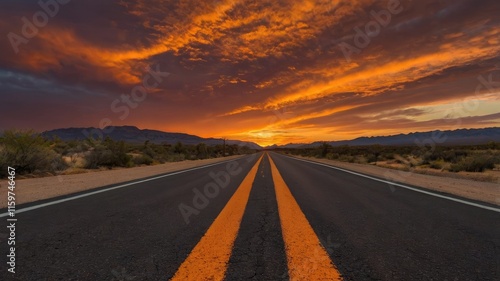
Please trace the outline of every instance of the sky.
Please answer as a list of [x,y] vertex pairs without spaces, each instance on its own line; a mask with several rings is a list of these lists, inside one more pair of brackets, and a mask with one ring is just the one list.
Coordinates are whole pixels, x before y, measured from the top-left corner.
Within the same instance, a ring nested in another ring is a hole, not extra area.
[[37,131],[73,127],[98,127],[127,125],[172,132],[183,132],[206,137],[221,137],[251,141],[264,145],[351,139],[362,136],[377,136],[440,129],[479,128],[500,126],[500,0],[342,1],[312,0],[225,0],[209,1],[187,0],[44,0],[39,1],[1,0],[0,5],[0,129],[33,129]]

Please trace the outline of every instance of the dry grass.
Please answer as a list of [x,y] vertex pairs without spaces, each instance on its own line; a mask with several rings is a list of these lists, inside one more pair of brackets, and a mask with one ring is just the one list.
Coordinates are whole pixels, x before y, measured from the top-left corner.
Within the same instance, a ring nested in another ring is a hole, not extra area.
[[449,168],[452,164],[441,160],[432,162],[430,165],[426,164],[421,164],[422,161],[416,158],[407,159],[397,155],[394,160],[380,161],[371,164],[380,167],[421,174],[452,178],[465,179],[477,181],[491,182],[495,183],[500,181],[500,171],[497,167],[493,170],[487,170],[483,172],[465,172],[467,171],[453,172],[449,171]]

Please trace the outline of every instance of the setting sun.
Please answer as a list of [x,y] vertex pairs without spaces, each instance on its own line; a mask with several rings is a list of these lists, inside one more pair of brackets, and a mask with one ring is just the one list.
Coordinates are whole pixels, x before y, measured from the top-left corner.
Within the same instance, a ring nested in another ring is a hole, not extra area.
[[[38,131],[67,127],[105,127],[111,125],[128,125],[171,132],[183,132],[204,137],[232,137],[265,145],[348,139],[363,136],[373,136],[439,129],[479,128],[497,126],[500,120],[498,86],[500,67],[498,61],[500,28],[493,0],[475,6],[469,2],[401,1],[374,1],[336,2],[321,0],[296,3],[241,1],[186,1],[182,3],[154,0],[145,5],[142,1],[121,2],[101,20],[88,16],[84,26],[71,22],[72,15],[91,15],[93,11],[83,2],[74,1],[59,8],[67,16],[50,18],[46,25],[38,27],[33,23],[19,20],[21,13],[35,14],[37,7],[18,2],[2,12],[0,30],[9,37],[0,44],[0,80],[2,84],[0,109],[8,118],[0,123],[1,128],[32,128]],[[29,39],[24,33],[36,30],[37,38]]]

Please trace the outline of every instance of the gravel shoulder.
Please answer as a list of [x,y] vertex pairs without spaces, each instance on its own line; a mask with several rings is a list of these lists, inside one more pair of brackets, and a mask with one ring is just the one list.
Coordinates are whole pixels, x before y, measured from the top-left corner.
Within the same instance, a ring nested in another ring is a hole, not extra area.
[[470,199],[484,202],[496,205],[500,205],[500,182],[496,183],[456,178],[452,178],[443,176],[427,175],[390,169],[366,164],[349,163],[332,160],[314,158],[310,157],[292,156],[294,157],[326,164],[345,169],[396,182],[420,187],[440,192],[451,194]]
[[[152,166],[148,166],[129,168],[124,168],[101,171],[90,171],[81,174],[54,176],[39,178],[22,179],[16,180],[16,187],[15,191],[16,199],[16,205],[22,204],[74,193],[113,184],[130,181],[138,179],[202,166],[243,157],[239,155],[229,157],[168,163]],[[7,180],[0,180],[0,208],[5,208],[7,205],[7,189],[8,185]]]

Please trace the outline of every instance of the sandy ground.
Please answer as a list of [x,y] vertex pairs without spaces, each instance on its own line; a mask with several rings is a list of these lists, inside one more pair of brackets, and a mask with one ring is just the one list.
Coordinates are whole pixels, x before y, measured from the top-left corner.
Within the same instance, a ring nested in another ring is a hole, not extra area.
[[498,205],[500,205],[500,182],[496,183],[479,181],[441,176],[429,175],[407,172],[391,169],[365,164],[348,163],[333,160],[304,157],[296,157],[308,160],[322,163],[377,177],[388,180],[420,187],[445,193],[457,195],[462,197]]
[[[16,187],[15,191],[16,199],[16,205],[73,193],[107,185],[114,184],[171,172],[197,167],[238,158],[243,156],[232,156],[230,157],[169,163],[159,165],[117,169],[101,171],[90,171],[86,173],[71,175],[54,176],[42,178],[22,179],[16,180]],[[6,180],[0,180],[0,208],[5,208],[7,205],[7,189],[8,185]]]

